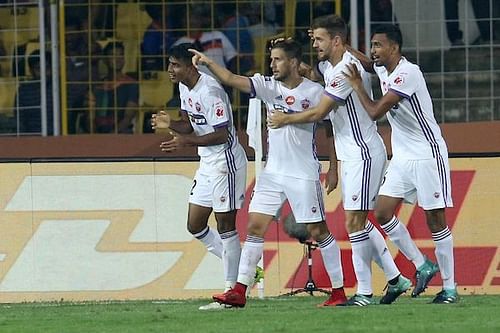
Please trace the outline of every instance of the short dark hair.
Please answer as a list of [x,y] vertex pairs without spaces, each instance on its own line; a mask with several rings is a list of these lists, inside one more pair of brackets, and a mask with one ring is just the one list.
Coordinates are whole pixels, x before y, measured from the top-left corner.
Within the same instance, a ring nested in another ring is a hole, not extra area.
[[331,37],[335,37],[336,35],[340,36],[343,42],[347,42],[347,34],[348,32],[347,25],[343,18],[337,15],[328,15],[324,16],[321,16],[315,19],[312,24],[312,30],[320,28],[326,29]]
[[300,63],[302,60],[302,45],[293,39],[289,38],[287,39],[281,39],[277,40],[274,42],[272,42],[270,49],[281,49],[284,51],[288,58],[293,59],[297,59]]
[[189,50],[190,49],[194,49],[199,50],[199,47],[192,43],[181,43],[170,48],[168,52],[167,53],[168,57],[172,57],[185,63],[191,63],[193,55]]
[[403,43],[401,30],[398,26],[391,24],[380,24],[382,25],[378,25],[373,29],[372,36],[372,38],[374,34],[385,34],[389,40],[395,43],[399,46],[399,49],[401,52]]

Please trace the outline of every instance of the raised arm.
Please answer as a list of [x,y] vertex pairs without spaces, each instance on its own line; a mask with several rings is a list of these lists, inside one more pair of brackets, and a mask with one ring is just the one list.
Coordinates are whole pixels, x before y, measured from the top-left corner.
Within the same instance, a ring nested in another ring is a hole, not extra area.
[[353,64],[349,64],[346,69],[343,73],[347,79],[351,84],[366,111],[373,120],[379,119],[401,100],[401,97],[395,93],[389,90],[380,100],[374,101],[368,95],[363,86],[362,80],[359,72],[357,68]]
[[299,74],[302,76],[307,78],[312,81],[317,82],[322,82],[323,80],[322,76],[317,72],[316,68],[307,64],[303,62],[301,62],[299,68]]
[[285,125],[297,123],[305,123],[316,122],[320,121],[325,118],[328,113],[336,106],[335,101],[331,98],[323,94],[319,103],[316,107],[312,108],[307,111],[290,114],[277,111],[271,112],[271,115],[268,116],[267,123],[270,128],[279,128]]
[[363,53],[356,49],[352,48],[352,46],[348,45],[347,46],[347,50],[352,54],[358,59],[365,70],[366,71],[370,73],[375,73],[373,66],[374,66],[374,62],[367,56]]
[[235,74],[215,62],[210,58],[198,51],[193,49],[188,50],[193,53],[192,61],[194,66],[198,68],[198,65],[204,65],[219,79],[222,84],[233,87],[243,92],[247,93],[251,93],[251,85],[250,80],[248,77]]

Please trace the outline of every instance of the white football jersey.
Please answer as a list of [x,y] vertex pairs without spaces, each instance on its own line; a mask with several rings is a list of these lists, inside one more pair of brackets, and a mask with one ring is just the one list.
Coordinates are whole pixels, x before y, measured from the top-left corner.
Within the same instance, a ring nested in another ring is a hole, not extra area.
[[392,108],[387,114],[388,120],[391,126],[392,130],[391,138],[392,152],[395,157],[410,160],[436,158],[439,153],[446,158],[448,156],[446,144],[442,136],[441,131],[434,117],[432,102],[424,77],[418,66],[408,61],[403,56],[398,65],[390,75],[384,66],[373,66],[380,80],[382,93],[385,94],[390,90],[402,97],[399,103]]
[[[277,129],[268,128],[268,154],[265,168],[269,172],[296,178],[318,180],[321,167],[316,153],[315,138],[316,123],[304,123],[287,125]],[[251,97],[256,97],[262,100],[266,105],[267,111],[275,110],[287,113],[302,112],[318,104],[323,90],[322,86],[305,78],[297,87],[290,89],[272,77],[255,74],[250,80],[252,87]]]
[[201,77],[191,91],[184,83],[179,83],[179,88],[181,103],[181,110],[187,113],[195,134],[201,136],[215,132],[215,129],[219,127],[228,127],[229,137],[227,143],[209,146],[198,147],[198,154],[201,158],[200,163],[200,170],[211,173],[226,173],[233,172],[246,164],[247,159],[243,148],[239,143],[235,128],[233,122],[231,104],[226,93],[220,84],[210,76],[200,73]]
[[346,51],[343,55],[342,60],[334,66],[328,61],[318,62],[318,70],[323,76],[325,84],[324,94],[335,100],[338,106],[330,112],[330,118],[333,125],[335,136],[335,147],[338,160],[344,161],[367,160],[376,155],[385,153],[385,147],[382,139],[378,133],[376,122],[372,120],[363,107],[356,93],[342,72],[346,70],[346,64],[354,63],[360,71],[366,91],[371,92],[370,80],[369,75],[363,68],[357,59],[350,53]]

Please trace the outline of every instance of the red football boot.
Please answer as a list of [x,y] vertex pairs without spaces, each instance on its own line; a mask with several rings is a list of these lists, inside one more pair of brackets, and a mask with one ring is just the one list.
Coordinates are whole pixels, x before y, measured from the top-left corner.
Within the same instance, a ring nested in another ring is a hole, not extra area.
[[244,288],[242,293],[236,286],[236,288],[228,290],[222,294],[213,295],[213,300],[222,304],[226,304],[231,305],[235,307],[244,307],[246,303],[245,290]]
[[347,298],[346,296],[343,288],[338,288],[336,289],[332,289],[332,292],[329,298],[323,303],[318,305],[318,307],[329,306],[337,306],[341,304],[343,304],[347,302]]

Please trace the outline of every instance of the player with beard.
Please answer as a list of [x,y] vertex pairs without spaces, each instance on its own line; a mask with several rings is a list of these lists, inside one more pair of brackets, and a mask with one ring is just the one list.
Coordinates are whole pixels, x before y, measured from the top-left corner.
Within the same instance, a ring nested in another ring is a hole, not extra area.
[[[337,157],[341,162],[341,176],[342,196],[347,230],[352,249],[352,260],[358,284],[357,293],[343,305],[354,306],[365,306],[372,303],[371,260],[375,260],[382,268],[388,282],[387,291],[380,301],[383,304],[390,304],[411,287],[410,280],[402,276],[387,248],[384,238],[367,218],[369,211],[373,210],[385,167],[387,157],[385,147],[377,129],[376,123],[367,114],[349,83],[343,76],[342,72],[347,64],[351,63],[361,68],[361,64],[346,48],[347,26],[343,19],[335,14],[314,19],[312,30],[313,46],[318,54],[318,72],[323,75],[325,88],[318,106],[302,113],[288,114],[274,111],[268,119],[268,126],[275,128],[291,124],[319,121],[329,114],[333,125]],[[368,74],[363,71],[362,89],[370,90]]]
[[[265,167],[257,179],[249,209],[248,234],[242,250],[237,283],[234,288],[224,293],[213,297],[218,302],[235,306],[244,307],[246,303],[245,291],[251,283],[256,266],[263,252],[264,236],[275,215],[285,200],[288,200],[297,223],[305,223],[312,238],[318,243],[326,270],[331,280],[332,292],[329,298],[321,305],[328,306],[342,304],[347,300],[344,292],[340,250],[335,239],[329,230],[325,221],[325,214],[322,190],[319,177],[321,167],[316,155],[314,137],[316,123],[289,125],[278,129],[268,129],[268,155]],[[271,68],[273,73],[271,77],[256,74],[251,77],[236,75],[219,65],[203,54],[194,50],[193,64],[204,65],[224,84],[263,100],[269,113],[272,109],[285,113],[301,113],[318,103],[322,90],[322,86],[303,77],[298,73],[302,55],[300,44],[293,40],[276,40],[271,47]],[[327,188],[328,193],[334,188]]]

